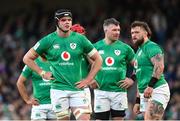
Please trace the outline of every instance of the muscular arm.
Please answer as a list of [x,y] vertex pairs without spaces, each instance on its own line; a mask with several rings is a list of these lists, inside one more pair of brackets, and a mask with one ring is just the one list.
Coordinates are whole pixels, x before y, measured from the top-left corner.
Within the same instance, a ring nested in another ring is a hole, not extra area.
[[151,58],[151,61],[154,66],[152,77],[154,77],[158,79],[159,79],[164,70],[164,56],[162,54],[159,54],[155,55],[155,56]]
[[27,90],[24,83],[25,83],[26,79],[24,76],[20,75],[20,78],[19,76],[18,80],[16,84],[19,92],[24,101],[26,102],[30,99],[28,95]]
[[164,56],[162,54],[158,54],[154,56],[151,58],[151,61],[153,65],[154,66],[153,71],[152,77],[148,85],[148,86],[144,91],[144,97],[148,98],[151,97],[153,90],[153,88],[158,79],[160,79],[161,74],[163,73],[164,67]]
[[92,59],[88,56],[86,57],[90,65],[92,65],[94,63]]
[[[120,83],[119,87],[127,89],[131,86],[133,85],[134,81],[136,81],[135,71],[133,69],[133,72],[129,78],[126,77],[124,80],[120,80],[119,83]],[[133,66],[134,65],[134,61],[132,61],[134,60],[130,61],[130,65]]]
[[100,69],[102,64],[102,59],[98,52],[95,52],[90,58],[92,59],[93,63],[91,64],[91,68],[89,73],[87,77],[85,77],[87,78],[83,80],[76,83],[77,86],[75,87],[79,88],[83,88],[89,85],[91,85],[92,82],[96,74]]
[[93,80],[93,79],[98,71],[101,69],[102,61],[102,59],[98,52],[97,52],[92,56],[89,58],[93,60],[90,62],[93,62],[93,64],[91,64],[91,69],[87,77],[88,80]]
[[34,61],[37,57],[38,59],[38,55],[39,56],[35,50],[31,48],[25,55],[23,59],[23,62],[28,66],[34,71],[38,73],[40,75],[42,71],[42,69],[40,69],[40,68]]
[[19,92],[21,96],[26,103],[30,105],[39,105],[39,104],[38,100],[29,96],[27,90],[25,86],[25,84],[24,84],[27,79],[22,75],[20,75],[16,84]]

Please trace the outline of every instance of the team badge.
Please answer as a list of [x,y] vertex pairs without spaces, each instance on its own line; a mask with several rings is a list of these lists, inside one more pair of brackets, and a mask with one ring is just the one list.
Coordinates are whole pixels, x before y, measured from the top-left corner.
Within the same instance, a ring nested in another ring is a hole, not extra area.
[[75,49],[76,47],[76,43],[70,43],[70,45],[71,49]]
[[99,50],[99,52],[98,50],[99,54],[104,54],[104,50]]
[[54,50],[55,49],[59,49],[60,48],[59,44],[54,44],[56,45],[53,45]]
[[107,57],[105,60],[106,65],[108,66],[112,66],[114,63],[114,59],[111,57]]
[[119,56],[121,53],[121,51],[119,50],[114,50],[115,55]]
[[69,52],[65,51],[63,53],[62,51],[61,57],[64,61],[68,61],[70,59],[70,55]]

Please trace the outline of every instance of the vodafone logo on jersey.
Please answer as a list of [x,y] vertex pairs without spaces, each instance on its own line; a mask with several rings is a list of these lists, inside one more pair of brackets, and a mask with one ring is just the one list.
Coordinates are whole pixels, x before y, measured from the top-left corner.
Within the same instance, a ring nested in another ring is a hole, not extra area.
[[70,55],[69,52],[65,51],[63,53],[62,51],[61,57],[63,60],[68,61],[70,59]]
[[112,66],[114,63],[114,59],[111,57],[107,57],[105,60],[106,65],[108,66]]

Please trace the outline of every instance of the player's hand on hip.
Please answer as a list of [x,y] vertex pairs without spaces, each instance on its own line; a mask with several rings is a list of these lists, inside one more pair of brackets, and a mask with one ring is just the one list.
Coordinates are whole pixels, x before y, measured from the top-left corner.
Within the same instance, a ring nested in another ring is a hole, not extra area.
[[140,113],[140,104],[138,104],[136,103],[133,108],[134,115],[135,113],[136,115]]
[[29,105],[39,105],[39,103],[37,99],[35,98],[31,98],[25,102]]
[[132,79],[128,78],[124,79],[126,80],[122,80],[117,83],[120,83],[119,87],[127,89],[128,88],[133,85],[134,81]]
[[42,78],[48,80],[53,80],[54,79],[52,73],[50,72],[45,72],[45,73],[43,76],[42,74]]
[[76,87],[79,88],[84,88],[88,87],[88,86],[90,83],[90,81],[86,79],[85,79],[83,80],[82,80],[76,83]]
[[151,97],[153,92],[153,88],[151,87],[147,87],[144,91],[144,97],[146,98],[150,98]]

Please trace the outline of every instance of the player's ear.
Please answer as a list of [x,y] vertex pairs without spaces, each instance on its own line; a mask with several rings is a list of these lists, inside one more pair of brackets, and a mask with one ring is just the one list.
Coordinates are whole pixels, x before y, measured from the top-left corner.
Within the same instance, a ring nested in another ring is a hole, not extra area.
[[105,27],[103,28],[105,33],[107,32],[107,27]]
[[107,27],[105,26],[103,26],[104,33],[105,32],[107,31]]

